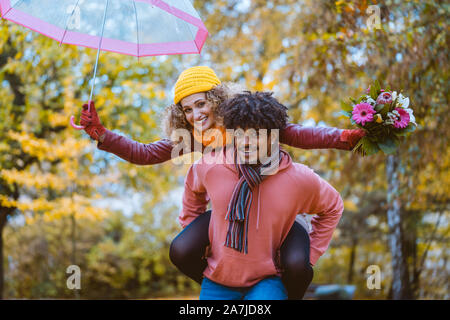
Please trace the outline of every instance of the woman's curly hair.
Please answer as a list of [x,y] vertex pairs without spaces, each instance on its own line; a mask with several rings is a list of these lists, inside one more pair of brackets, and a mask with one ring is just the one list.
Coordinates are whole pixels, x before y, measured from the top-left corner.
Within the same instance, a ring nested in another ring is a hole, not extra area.
[[273,97],[273,92],[262,92],[258,91],[253,93],[249,91],[245,91],[244,93],[238,94],[232,98],[222,103],[219,109],[220,116],[223,120],[223,125],[228,129],[235,129],[239,128],[246,129],[250,128],[259,129],[284,129],[288,120],[287,107],[281,104],[277,99]]
[[[214,115],[216,124],[219,125],[223,125],[222,119],[219,112],[219,108],[221,104],[235,95],[244,92],[245,89],[240,85],[235,83],[227,82],[216,86],[212,89],[206,92],[206,99],[212,103],[212,111]],[[167,107],[163,116],[163,129],[166,135],[170,138],[176,129],[186,129],[192,132],[193,128],[187,121],[182,107],[180,103],[176,104],[173,104]]]

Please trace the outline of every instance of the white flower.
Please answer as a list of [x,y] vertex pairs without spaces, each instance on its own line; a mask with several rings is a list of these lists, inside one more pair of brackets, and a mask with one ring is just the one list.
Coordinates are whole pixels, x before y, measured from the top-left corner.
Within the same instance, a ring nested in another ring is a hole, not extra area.
[[364,100],[366,100],[364,101],[368,103],[373,106],[377,105],[376,104],[376,101],[374,99],[373,100],[371,96],[367,95]]
[[396,91],[392,91],[394,92],[391,92],[393,102],[394,100],[395,102],[395,100],[397,96],[397,92]]
[[408,97],[404,97],[401,93],[398,95],[397,106],[398,106],[405,109],[408,108],[409,104],[409,99]]
[[418,124],[415,121],[415,116],[413,114],[413,110],[409,108],[405,108],[405,111],[409,114],[410,118],[410,122],[416,125]]
[[395,110],[391,111],[393,112],[388,112],[387,115],[387,120],[386,118],[385,123],[386,125],[390,125],[394,124],[395,121],[397,121],[399,115],[397,111]]

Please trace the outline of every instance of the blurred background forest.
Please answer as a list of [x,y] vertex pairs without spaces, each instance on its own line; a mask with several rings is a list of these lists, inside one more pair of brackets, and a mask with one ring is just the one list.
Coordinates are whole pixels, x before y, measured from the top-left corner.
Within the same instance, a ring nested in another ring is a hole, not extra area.
[[[363,158],[350,152],[333,150],[289,150],[296,161],[308,165],[335,186],[345,200],[345,211],[329,249],[315,267],[314,284],[352,284],[356,286],[355,298],[368,299],[410,298],[417,299],[449,299],[449,224],[450,196],[449,50],[449,4],[445,1],[379,1],[218,0],[214,1],[193,1],[210,34],[201,55],[191,55],[137,58],[105,52],[101,54],[95,99],[101,122],[109,129],[143,143],[149,143],[163,137],[160,125],[162,112],[173,98],[173,86],[179,73],[186,68],[196,65],[210,65],[223,81],[239,82],[252,90],[271,90],[288,107],[292,122],[313,126],[351,127],[347,120],[339,115],[341,99],[359,95],[375,78],[410,97],[419,127],[393,156],[379,155]],[[178,272],[168,259],[169,243],[181,229],[177,222],[186,167],[168,163],[152,166],[139,166],[128,163],[113,155],[99,150],[84,131],[72,130],[68,121],[71,114],[80,115],[81,105],[87,101],[96,50],[65,45],[1,19],[0,24],[0,293],[5,298],[81,298],[85,299],[181,297],[198,295],[199,286]],[[76,264],[81,268],[81,290],[68,290],[66,267]],[[369,265],[378,265],[381,271],[381,289],[369,289],[366,285]],[[380,28],[369,28],[367,7],[374,4],[380,9]]]

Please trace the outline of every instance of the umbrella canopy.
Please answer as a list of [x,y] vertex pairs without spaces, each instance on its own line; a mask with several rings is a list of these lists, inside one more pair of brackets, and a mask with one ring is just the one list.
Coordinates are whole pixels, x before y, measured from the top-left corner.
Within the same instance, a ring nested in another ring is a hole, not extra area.
[[[88,105],[89,111],[95,84],[99,54],[101,50],[110,51],[139,57],[146,56],[200,53],[208,34],[207,30],[191,3],[187,0],[38,0],[0,0],[0,10],[3,18],[12,21],[63,43],[89,47],[97,49],[97,54]],[[69,120],[72,127],[79,130],[85,128],[75,124],[73,115]]]
[[[188,0],[44,0],[0,0],[0,6],[2,17],[52,38],[62,43],[77,45],[98,49],[100,44],[100,50],[110,51],[139,57],[145,56],[200,53],[208,34],[207,30],[196,11]],[[100,42],[103,27],[103,37]]]

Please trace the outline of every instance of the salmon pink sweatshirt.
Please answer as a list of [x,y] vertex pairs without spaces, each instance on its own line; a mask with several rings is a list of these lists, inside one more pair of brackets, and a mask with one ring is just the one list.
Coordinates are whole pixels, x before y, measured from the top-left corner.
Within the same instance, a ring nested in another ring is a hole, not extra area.
[[183,205],[179,218],[180,223],[184,227],[206,210],[209,201],[211,201],[212,211],[209,227],[210,250],[207,256],[208,265],[204,272],[206,278],[223,285],[233,287],[246,287],[251,286],[267,277],[281,274],[278,260],[280,247],[291,228],[298,213],[318,214],[310,222],[313,229],[310,235],[310,261],[313,266],[318,259],[326,250],[343,211],[343,202],[339,194],[334,188],[305,165],[294,163],[287,152],[280,150],[282,156],[277,173],[266,177],[256,189],[252,190],[253,199],[249,215],[248,238],[248,253],[244,254],[224,245],[229,223],[225,218],[233,190],[239,179],[237,171],[233,163],[233,151],[228,149],[224,152],[206,154],[189,169],[185,182],[185,188],[182,201]]

